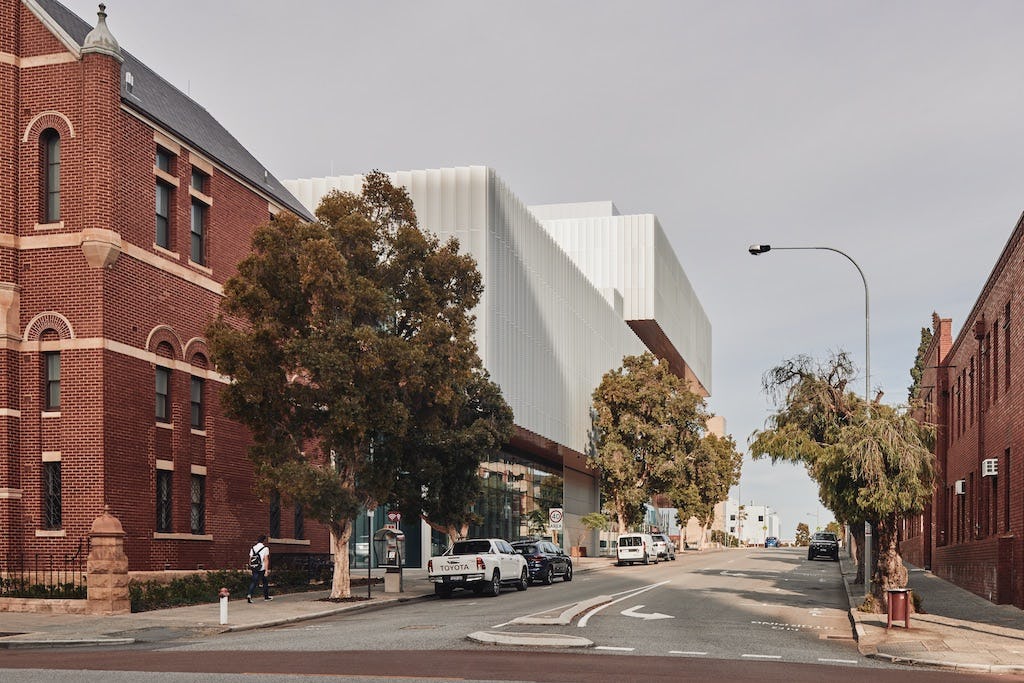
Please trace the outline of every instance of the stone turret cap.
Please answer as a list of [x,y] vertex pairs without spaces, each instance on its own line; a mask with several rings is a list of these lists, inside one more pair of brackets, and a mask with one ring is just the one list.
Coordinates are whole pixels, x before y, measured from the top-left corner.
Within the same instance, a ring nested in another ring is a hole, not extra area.
[[110,514],[108,505],[105,505],[103,513],[95,519],[91,527],[90,536],[124,536],[125,533],[121,524],[117,518]]
[[81,54],[97,53],[109,55],[120,62],[124,61],[118,43],[109,30],[106,23],[105,5],[101,3],[99,6],[97,26],[86,36],[81,50]]

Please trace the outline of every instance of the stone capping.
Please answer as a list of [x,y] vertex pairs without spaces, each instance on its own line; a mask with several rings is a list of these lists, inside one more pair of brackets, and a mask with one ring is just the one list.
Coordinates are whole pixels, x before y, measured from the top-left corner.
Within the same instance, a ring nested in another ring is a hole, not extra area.
[[59,614],[88,614],[88,600],[82,599],[53,599],[0,597],[0,612],[23,613]]

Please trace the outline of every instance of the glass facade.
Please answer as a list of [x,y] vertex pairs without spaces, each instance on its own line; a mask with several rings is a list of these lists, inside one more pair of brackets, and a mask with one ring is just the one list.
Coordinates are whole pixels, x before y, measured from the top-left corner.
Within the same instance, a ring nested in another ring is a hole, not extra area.
[[[468,537],[501,538],[511,541],[547,535],[548,510],[553,507],[563,507],[563,481],[559,467],[535,462],[510,453],[501,452],[480,463],[479,474],[483,483],[483,490],[472,510],[479,520],[468,529]],[[431,555],[441,554],[448,547],[448,538],[443,534],[433,530],[431,537]]]

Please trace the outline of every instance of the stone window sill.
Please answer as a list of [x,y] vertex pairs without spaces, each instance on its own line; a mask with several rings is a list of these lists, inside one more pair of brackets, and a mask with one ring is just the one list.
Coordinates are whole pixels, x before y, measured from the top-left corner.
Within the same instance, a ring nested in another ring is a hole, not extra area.
[[173,430],[173,424],[168,422],[156,422],[155,425],[158,428],[164,429]]
[[190,432],[193,435],[197,436],[206,437],[207,433],[205,429],[200,429],[192,428]]
[[61,418],[61,411],[41,411],[41,418],[45,419],[52,418]]
[[38,538],[57,538],[66,536],[66,531],[62,529],[60,530],[36,530],[34,535]]
[[153,537],[154,540],[180,540],[203,541],[213,541],[214,539],[212,534],[202,534],[172,533],[154,532]]
[[269,538],[268,543],[288,545],[310,546],[310,540],[306,539],[278,538]]

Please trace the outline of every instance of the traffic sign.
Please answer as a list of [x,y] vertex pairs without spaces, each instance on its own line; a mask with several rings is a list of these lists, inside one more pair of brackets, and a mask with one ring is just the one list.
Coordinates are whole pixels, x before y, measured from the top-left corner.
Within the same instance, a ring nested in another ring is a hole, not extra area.
[[393,523],[398,523],[401,519],[401,513],[398,511],[388,511],[387,516],[388,520]]
[[563,515],[564,513],[563,508],[549,508],[549,528],[552,530],[562,530],[563,526]]

